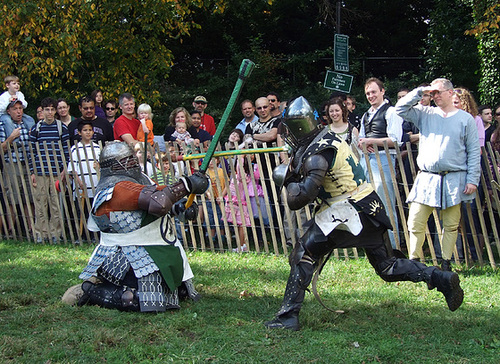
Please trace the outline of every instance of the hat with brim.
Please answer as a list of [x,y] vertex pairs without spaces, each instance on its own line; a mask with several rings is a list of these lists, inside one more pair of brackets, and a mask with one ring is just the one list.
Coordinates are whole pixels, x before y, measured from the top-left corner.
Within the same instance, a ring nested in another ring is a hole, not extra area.
[[22,102],[18,99],[12,101],[8,104],[7,109],[8,109],[14,106],[18,103],[22,105]]
[[195,103],[203,103],[207,104],[207,99],[203,96],[199,95],[201,96],[196,96],[194,100]]

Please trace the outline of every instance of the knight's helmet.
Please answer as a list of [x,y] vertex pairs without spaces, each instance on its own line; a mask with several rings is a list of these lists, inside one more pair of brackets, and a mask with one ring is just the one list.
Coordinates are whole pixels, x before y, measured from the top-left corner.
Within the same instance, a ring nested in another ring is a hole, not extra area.
[[121,175],[130,177],[138,181],[142,180],[142,174],[139,162],[133,149],[128,143],[115,141],[107,143],[101,152],[99,162],[101,174],[101,178],[117,175]]
[[288,145],[290,145],[295,151],[304,139],[310,139],[306,137],[316,134],[319,129],[320,124],[318,122],[314,110],[309,103],[303,96],[299,96],[289,103],[283,117],[280,133]]

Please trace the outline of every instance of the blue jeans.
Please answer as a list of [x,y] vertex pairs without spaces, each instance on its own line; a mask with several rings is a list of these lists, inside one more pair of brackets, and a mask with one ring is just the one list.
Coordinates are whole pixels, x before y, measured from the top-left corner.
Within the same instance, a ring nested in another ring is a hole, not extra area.
[[[388,158],[385,152],[381,151],[379,154],[380,160],[382,167],[382,171],[380,171],[378,165],[376,157],[374,153],[369,153],[369,160],[373,176],[373,185],[377,194],[378,194],[382,201],[389,217],[390,218],[389,214],[392,214],[394,218],[394,224],[393,228],[397,233],[398,229],[398,220],[396,208],[396,197],[389,166]],[[362,156],[360,163],[365,173],[368,182],[371,182],[369,173],[364,156]],[[389,231],[389,237],[393,248],[396,248],[396,243],[393,231]],[[389,197],[387,200],[381,175],[382,174],[384,175],[385,183],[387,187]],[[390,155],[393,168],[395,164],[395,155]],[[391,201],[392,209],[388,202],[388,201]]]
[[[223,225],[221,209],[218,203],[214,201],[214,204],[216,208],[217,219],[217,223],[216,225],[215,217],[213,209],[213,206],[211,201],[207,199],[206,202],[207,211],[210,228],[215,228],[217,224],[218,225],[221,226]],[[201,205],[200,208],[202,208]]]

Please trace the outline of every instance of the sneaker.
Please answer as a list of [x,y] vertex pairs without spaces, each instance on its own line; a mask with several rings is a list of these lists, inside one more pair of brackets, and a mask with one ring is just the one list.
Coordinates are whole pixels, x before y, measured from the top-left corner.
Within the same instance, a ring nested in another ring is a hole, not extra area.
[[59,243],[59,239],[56,237],[52,237],[51,241],[53,245],[54,244],[55,245]]
[[43,239],[39,234],[36,238],[36,243],[41,244],[43,243]]
[[231,250],[236,253],[248,252],[248,248],[246,244],[244,244],[239,248],[235,248]]

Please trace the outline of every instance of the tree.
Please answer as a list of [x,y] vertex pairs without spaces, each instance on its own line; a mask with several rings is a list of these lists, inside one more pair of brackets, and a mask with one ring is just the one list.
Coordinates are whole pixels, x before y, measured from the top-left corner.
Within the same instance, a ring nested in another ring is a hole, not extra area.
[[479,68],[479,61],[477,51],[477,41],[470,37],[465,37],[464,32],[471,27],[473,20],[472,15],[472,9],[468,4],[464,4],[464,0],[439,0],[434,2],[433,8],[430,17],[429,28],[427,40],[427,48],[425,55],[428,64],[427,77],[429,80],[439,77],[444,77],[448,78],[457,86],[461,86],[476,91],[479,80],[478,74]]
[[[222,97],[232,87],[233,79],[226,85],[220,78],[227,78],[228,68],[237,67],[243,58],[250,58],[258,64],[246,86],[248,97],[255,97],[272,89],[282,94],[285,99],[298,93],[321,100],[331,92],[321,88],[327,69],[333,69],[333,42],[336,29],[336,11],[335,0],[275,0],[271,3],[260,0],[234,0],[228,3],[224,13],[212,17],[207,13],[197,13],[194,18],[201,28],[193,30],[192,37],[172,48],[176,61],[170,81],[180,88],[188,77],[190,90],[210,95],[211,99],[228,101]],[[355,75],[355,83],[362,84],[364,80],[360,58],[367,56],[410,56],[417,57],[422,55],[428,28],[427,22],[430,4],[421,0],[405,3],[395,0],[349,0],[342,3],[341,30],[350,37],[351,74]],[[410,64],[400,61],[397,65],[386,60],[384,66],[380,62],[367,72],[382,77],[394,77],[409,69],[417,71],[421,61]],[[210,104],[210,110],[214,111],[214,103]],[[218,108],[222,110],[222,103]]]
[[79,94],[87,93],[94,88],[101,88],[106,95],[115,97],[122,92],[131,92],[139,99],[146,99],[155,106],[160,103],[160,90],[173,65],[173,55],[168,46],[173,40],[188,37],[192,29],[199,27],[192,18],[196,11],[219,13],[225,9],[224,0],[42,0],[36,1],[18,0],[15,5],[3,3],[2,10],[4,15],[0,20],[0,45],[0,66],[5,74],[17,74],[23,82],[27,96],[37,99],[46,93],[75,99]]
[[479,89],[481,93],[481,103],[485,104],[489,104],[493,107],[500,102],[500,48],[500,31],[499,27],[500,21],[500,5],[496,1],[484,0],[482,1],[474,1],[474,11],[473,13],[476,23],[473,28],[466,31],[466,34],[475,36],[479,42],[478,47],[481,63],[481,79],[479,85]]

